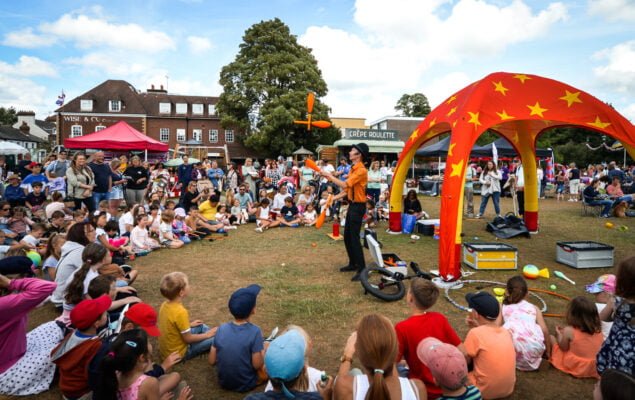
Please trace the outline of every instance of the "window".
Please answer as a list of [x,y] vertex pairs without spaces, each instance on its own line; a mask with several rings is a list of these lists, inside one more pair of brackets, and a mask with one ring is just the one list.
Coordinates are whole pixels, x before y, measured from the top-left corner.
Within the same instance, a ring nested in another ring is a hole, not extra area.
[[170,114],[171,112],[171,103],[167,103],[164,102],[160,103],[159,104],[159,113],[164,114]]
[[110,100],[109,103],[109,111],[112,112],[117,112],[121,111],[121,101],[119,100]]
[[215,115],[216,115],[216,109],[215,105],[209,104],[208,107],[208,113],[210,116]]
[[162,142],[169,142],[169,128],[160,128],[159,136],[159,140]]
[[186,130],[184,129],[180,129],[180,128],[176,130],[177,141],[186,141]]
[[193,140],[200,142],[202,141],[202,129],[193,129]]
[[210,129],[209,132],[209,142],[212,143],[217,143],[218,141],[218,130],[216,129]]
[[75,137],[82,136],[82,126],[80,125],[72,125],[71,128],[71,137]]
[[93,100],[80,100],[80,110],[83,111],[92,111],[93,109]]
[[176,114],[187,114],[187,103],[176,103]]
[[382,130],[386,130],[387,128],[387,121],[384,121],[379,124],[379,129]]
[[192,114],[198,115],[202,115],[204,113],[204,109],[203,104],[192,104]]
[[95,132],[98,132],[107,128],[105,127],[107,126],[99,125],[95,127]]
[[233,130],[225,130],[225,142],[230,143],[234,142],[234,134]]

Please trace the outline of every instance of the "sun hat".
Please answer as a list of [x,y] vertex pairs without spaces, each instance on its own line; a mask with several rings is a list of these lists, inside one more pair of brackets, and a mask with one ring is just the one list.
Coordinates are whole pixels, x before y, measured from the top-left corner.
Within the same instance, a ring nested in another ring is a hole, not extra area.
[[144,303],[136,303],[129,308],[123,316],[144,330],[151,336],[157,337],[161,334],[157,326],[157,314],[154,308],[148,304]]
[[613,294],[615,293],[616,280],[616,276],[612,274],[606,274],[601,276],[593,283],[588,285],[587,284],[585,288],[588,293],[595,294],[603,292],[607,292]]
[[250,315],[256,304],[257,297],[261,289],[260,285],[252,284],[252,285],[236,290],[230,297],[228,305],[231,313],[235,318],[242,319],[246,318]]
[[185,217],[186,215],[185,210],[183,208],[179,207],[180,208],[176,208],[174,211],[176,217]]
[[103,295],[95,299],[86,299],[77,304],[70,313],[70,319],[73,326],[79,330],[84,330],[88,328],[98,320],[102,315],[106,311],[110,308],[112,301],[108,295]]

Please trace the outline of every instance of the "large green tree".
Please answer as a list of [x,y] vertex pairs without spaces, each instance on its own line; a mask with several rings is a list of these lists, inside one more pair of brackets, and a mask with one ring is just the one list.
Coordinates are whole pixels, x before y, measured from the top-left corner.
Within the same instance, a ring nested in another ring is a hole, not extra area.
[[428,115],[431,110],[427,97],[422,93],[416,93],[412,94],[403,94],[395,106],[395,110],[400,112],[403,116],[408,117],[424,117]]
[[300,146],[314,150],[317,144],[331,144],[340,136],[335,128],[323,129],[312,128],[310,132],[303,126],[294,125],[293,120],[304,120],[307,115],[306,98],[309,91],[314,92],[316,98],[313,110],[313,120],[328,120],[329,108],[318,99],[327,94],[327,87],[310,49],[299,45],[296,38],[282,21],[277,19],[260,22],[247,29],[235,60],[222,68],[220,78],[223,89],[218,105],[218,109],[223,126],[235,126],[245,133],[242,139],[244,144],[267,156],[288,155]]
[[12,125],[17,122],[18,118],[17,119],[16,111],[14,107],[4,108],[6,107],[0,107],[0,125]]

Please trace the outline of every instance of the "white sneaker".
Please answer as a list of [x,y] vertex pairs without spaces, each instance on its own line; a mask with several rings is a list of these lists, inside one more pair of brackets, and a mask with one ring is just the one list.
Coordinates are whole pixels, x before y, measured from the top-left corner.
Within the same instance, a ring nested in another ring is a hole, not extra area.
[[567,200],[569,201],[567,202],[574,202],[575,200],[571,198]]
[[255,231],[259,233],[263,233],[263,229],[260,227],[256,228],[255,227]]

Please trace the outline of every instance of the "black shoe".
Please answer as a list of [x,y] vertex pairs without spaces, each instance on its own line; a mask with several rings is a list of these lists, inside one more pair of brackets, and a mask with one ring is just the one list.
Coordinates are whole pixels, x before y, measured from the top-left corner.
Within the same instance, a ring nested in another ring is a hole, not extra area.
[[345,266],[344,266],[339,269],[340,272],[348,272],[355,271],[358,269],[354,266],[349,265]]
[[351,279],[351,281],[360,281],[360,274],[358,271]]

